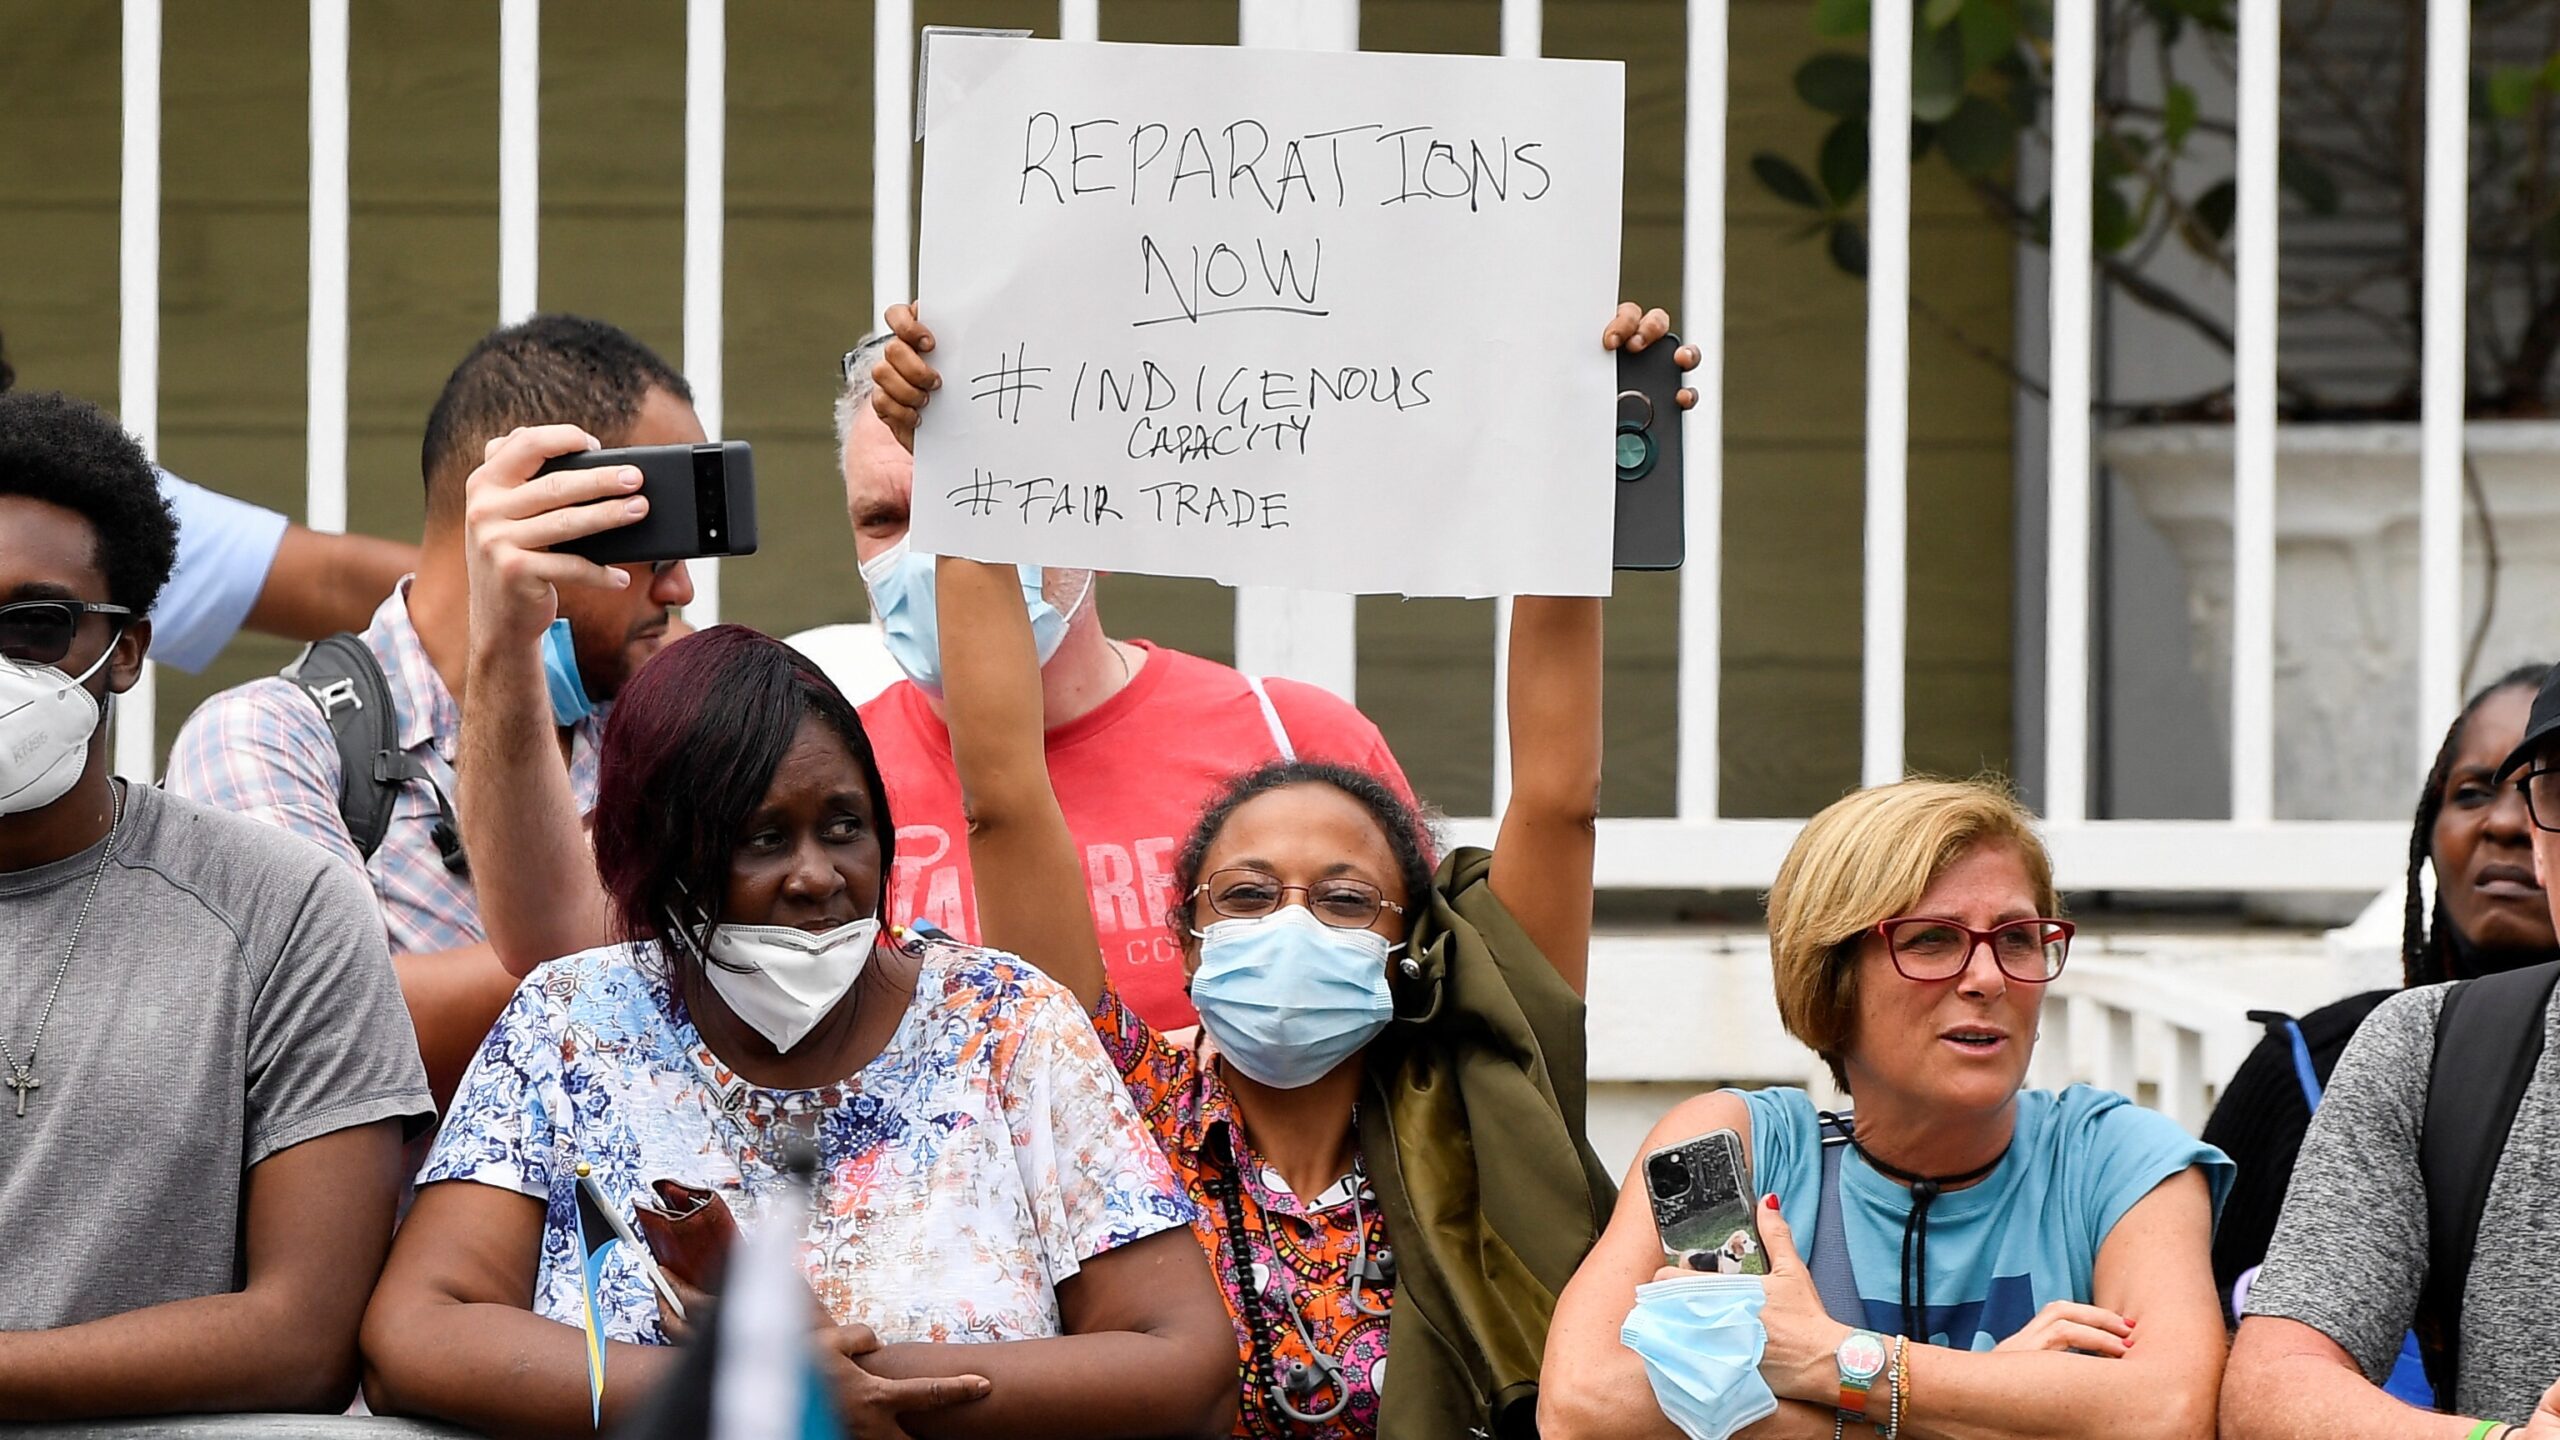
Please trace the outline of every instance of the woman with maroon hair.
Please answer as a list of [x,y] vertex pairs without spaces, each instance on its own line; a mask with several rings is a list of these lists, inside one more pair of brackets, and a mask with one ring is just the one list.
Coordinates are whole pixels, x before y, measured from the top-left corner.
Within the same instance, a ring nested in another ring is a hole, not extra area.
[[[546,963],[526,980],[461,1083],[363,1331],[368,1395],[377,1410],[445,1418],[499,1434],[586,1432],[591,1428],[577,1191],[589,1182],[629,1220],[663,1180],[717,1193],[747,1230],[781,1208],[786,1152],[815,1148],[819,1176],[803,1261],[821,1313],[814,1333],[842,1415],[857,1434],[1128,1436],[1224,1432],[1235,1392],[1224,1311],[1189,1226],[1193,1210],[1068,992],[1012,958],[936,938],[882,936],[877,916],[896,836],[872,750],[854,709],[813,664],[778,640],[725,625],[671,644],[622,691],[606,728],[594,825],[596,860],[624,942]],[[607,1250],[598,1297],[606,1348],[604,1411],[632,1414],[671,1366],[669,1318],[628,1246]]]

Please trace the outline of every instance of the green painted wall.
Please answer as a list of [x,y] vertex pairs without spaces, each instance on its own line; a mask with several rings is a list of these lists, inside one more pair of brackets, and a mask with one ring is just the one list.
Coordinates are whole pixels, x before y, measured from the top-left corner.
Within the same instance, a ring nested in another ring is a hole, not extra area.
[[[1837,276],[1740,163],[1759,148],[1806,155],[1816,132],[1789,79],[1814,44],[1806,0],[1734,0],[1728,291],[1723,789],[1730,815],[1804,814],[1854,783],[1857,771],[1863,290]],[[726,569],[726,614],[780,632],[862,613],[827,421],[838,354],[870,325],[871,7],[740,2],[730,6],[726,432],[759,448],[767,551]],[[178,473],[297,514],[303,486],[307,6],[282,0],[179,4],[165,17],[161,457]],[[351,507],[354,528],[409,537],[418,525],[417,431],[444,373],[496,318],[496,4],[443,0],[357,0],[352,43]],[[614,318],[675,358],[681,352],[682,0],[547,0],[543,13],[541,304]],[[115,0],[58,0],[0,8],[0,325],[24,385],[59,386],[113,405],[116,387],[120,28]],[[2009,744],[2011,431],[2007,383],[1922,324],[1913,327],[1911,762],[1942,772],[2005,764]],[[1426,795],[1457,814],[1486,807],[1491,703],[1489,604],[1363,600],[1359,691]],[[1678,309],[1685,40],[1680,0],[1549,0],[1548,51],[1629,65],[1624,294]],[[1667,815],[1673,798],[1677,597],[1670,577],[1625,575],[1610,608],[1608,811]],[[1914,283],[1969,332],[2005,343],[2013,298],[2009,247],[1960,194],[1924,170],[1915,196]],[[1120,576],[1105,586],[1113,629],[1228,658],[1232,607],[1224,591],[1205,583]],[[1491,52],[1499,45],[1497,0],[1365,0],[1362,39],[1370,48]],[[1234,8],[1205,0],[1105,0],[1105,38],[1232,44]],[[246,636],[204,677],[162,672],[163,736],[210,690],[280,666],[291,647]],[[1051,3],[920,0],[919,22],[1055,27]]]

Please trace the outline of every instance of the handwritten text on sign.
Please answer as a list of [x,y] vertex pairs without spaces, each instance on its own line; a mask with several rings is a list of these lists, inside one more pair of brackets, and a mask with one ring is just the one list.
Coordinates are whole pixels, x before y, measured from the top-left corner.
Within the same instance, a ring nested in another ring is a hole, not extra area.
[[942,35],[933,46],[927,84],[920,302],[945,383],[919,433],[913,523],[919,549],[985,558],[1342,591],[1443,595],[1608,593],[1615,368],[1597,340],[1615,302],[1622,165],[1622,71],[1613,63],[1092,44]]

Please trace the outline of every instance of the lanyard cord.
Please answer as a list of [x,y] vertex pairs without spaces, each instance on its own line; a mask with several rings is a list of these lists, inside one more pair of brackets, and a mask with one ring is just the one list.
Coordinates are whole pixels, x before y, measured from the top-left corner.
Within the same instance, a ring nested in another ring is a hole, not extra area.
[[[1341,1376],[1342,1362],[1326,1351],[1302,1312],[1295,1287],[1288,1283],[1276,1246],[1271,1276],[1275,1292],[1311,1356],[1312,1365],[1292,1360],[1286,1384],[1277,1379],[1276,1345],[1260,1292],[1255,1285],[1241,1197],[1240,1167],[1235,1159],[1229,1127],[1218,1124],[1208,1148],[1217,1170],[1204,1181],[1204,1188],[1219,1201],[1227,1229],[1226,1246],[1253,1351],[1252,1378],[1276,1409],[1300,1424],[1321,1424],[1339,1415],[1349,1406],[1350,1393]],[[1367,1184],[1355,1159],[1353,1217],[1357,1249],[1348,1267],[1351,1302],[1363,1314],[1384,1315],[1361,1298],[1362,1283],[1370,1274],[1366,1221],[1358,1194]],[[1320,1410],[1301,1410],[1293,1397],[1311,1397],[1330,1387],[1334,1403]]]
[[1240,1194],[1241,1182],[1227,1127],[1222,1124],[1214,1127],[1209,1149],[1217,1166],[1203,1186],[1219,1201],[1226,1224],[1229,1256],[1238,1292],[1240,1312],[1247,1325],[1252,1351],[1252,1379],[1265,1395],[1276,1394],[1274,1344],[1266,1314],[1254,1278]]
[[1965,1173],[1931,1177],[1907,1171],[1882,1160],[1861,1145],[1855,1135],[1853,1118],[1819,1111],[1819,1118],[1832,1123],[1854,1151],[1874,1170],[1910,1188],[1911,1205],[1905,1220],[1901,1260],[1901,1301],[1904,1333],[1928,1343],[1926,1305],[1927,1269],[1926,1258],[1927,1224],[1930,1207],[1947,1189],[1971,1184],[1991,1174],[2005,1158],[2011,1145],[2006,1145],[1990,1162]]

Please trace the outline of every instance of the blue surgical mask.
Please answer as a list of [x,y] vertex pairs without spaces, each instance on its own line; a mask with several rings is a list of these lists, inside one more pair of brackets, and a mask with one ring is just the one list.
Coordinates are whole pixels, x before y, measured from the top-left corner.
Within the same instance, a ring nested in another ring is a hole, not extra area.
[[[896,544],[860,567],[887,650],[907,677],[929,694],[939,695],[943,689],[934,556],[913,551],[903,537]],[[1017,567],[1032,625],[1038,661],[1044,666],[1054,657],[1066,637],[1072,616],[1086,601],[1082,596],[1063,614],[1043,597],[1041,567],[1024,564]],[[1092,592],[1089,578],[1084,596]]]
[[1397,947],[1373,930],[1327,927],[1302,905],[1285,905],[1266,917],[1219,920],[1200,932],[1202,961],[1192,980],[1191,995],[1203,1027],[1220,1054],[1251,1080],[1277,1089],[1298,1089],[1320,1078],[1375,1038],[1392,1019],[1393,1003],[1386,974],[1388,957]]
[[578,668],[569,620],[562,618],[551,623],[542,637],[542,660],[552,712],[557,726],[566,728],[596,713],[598,708],[586,691]]
[[1767,1297],[1760,1277],[1695,1274],[1639,1285],[1635,1304],[1621,1328],[1621,1341],[1640,1357],[1661,1412],[1692,1440],[1723,1440],[1775,1412],[1777,1401],[1758,1368],[1768,1341],[1760,1315]]

